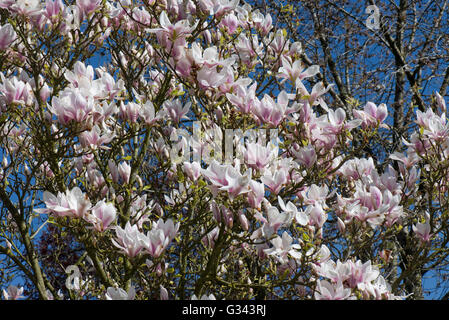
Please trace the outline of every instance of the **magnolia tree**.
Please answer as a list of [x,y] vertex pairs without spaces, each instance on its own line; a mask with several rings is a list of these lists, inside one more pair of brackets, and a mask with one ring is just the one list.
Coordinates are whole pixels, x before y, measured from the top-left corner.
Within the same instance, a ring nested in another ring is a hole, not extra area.
[[[369,102],[348,113],[342,108],[326,104],[326,93],[332,88],[316,80],[320,67],[303,65],[303,44],[291,40],[276,19],[238,0],[145,0],[139,1],[79,0],[75,1],[1,0],[0,53],[0,144],[2,160],[0,175],[0,261],[3,298],[82,299],[391,299],[415,298],[405,285],[415,275],[413,268],[398,270],[404,258],[419,267],[446,257],[447,232],[449,127],[444,99],[436,93],[437,108],[416,112],[416,130],[403,137],[405,152],[384,155],[384,159],[359,158],[360,151],[376,142],[383,132],[396,129],[388,124],[388,105]],[[396,241],[404,234],[418,254],[411,257]]]

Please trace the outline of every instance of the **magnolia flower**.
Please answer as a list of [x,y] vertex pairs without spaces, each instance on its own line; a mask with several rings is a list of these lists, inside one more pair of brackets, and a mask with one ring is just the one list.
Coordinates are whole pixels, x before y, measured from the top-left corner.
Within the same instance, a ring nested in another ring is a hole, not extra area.
[[88,123],[88,119],[92,114],[94,107],[93,100],[87,96],[87,99],[79,89],[69,89],[60,94],[60,98],[55,96],[52,98],[51,105],[47,106],[50,112],[57,116],[58,122],[66,126],[69,122],[74,121],[80,123]]
[[94,78],[94,72],[93,67],[89,65],[86,67],[84,63],[80,61],[75,62],[73,71],[67,70],[65,71],[64,76],[75,88],[82,87],[88,89],[91,87],[92,82]]
[[104,145],[104,144],[108,144],[114,138],[115,134],[109,130],[108,130],[103,134],[101,134],[101,129],[96,125],[89,131],[85,131],[80,134],[80,141],[82,146],[92,148],[94,151],[98,148],[105,149],[109,149],[109,147],[105,146]]
[[159,257],[166,248],[175,237],[177,232],[179,228],[179,222],[175,225],[171,219],[169,219],[165,222],[160,218],[157,223],[153,225],[152,229],[149,231],[144,239],[144,246],[145,252],[156,258]]
[[191,102],[186,103],[183,107],[179,98],[174,100],[164,102],[162,111],[171,118],[173,122],[178,123],[183,119],[187,119],[189,118],[185,115],[189,112],[191,106]]
[[111,100],[115,98],[118,94],[124,90],[124,82],[121,78],[116,82],[114,78],[107,72],[103,71],[99,68],[95,70],[102,76],[94,82],[98,87],[97,92],[97,98],[107,98]]
[[116,216],[116,209],[112,203],[106,203],[102,200],[96,204],[92,209],[92,213],[86,216],[86,220],[93,224],[94,227],[97,231],[102,232],[108,229],[109,225],[115,220]]
[[230,103],[237,107],[240,111],[244,113],[248,113],[255,108],[256,104],[260,103],[259,99],[257,98],[256,93],[257,83],[252,84],[248,89],[247,84],[244,82],[234,87],[234,93],[226,93],[226,96]]
[[315,148],[311,145],[307,145],[309,146],[303,147],[301,148],[297,151],[293,149],[292,152],[297,159],[299,163],[307,168],[311,168],[315,163],[317,160],[317,155],[315,151]]
[[216,47],[215,46],[209,47],[204,50],[204,52],[202,52],[202,47],[196,42],[192,44],[192,50],[191,48],[192,57],[195,63],[200,66],[205,66],[208,68],[213,68],[217,66],[223,66],[225,63],[225,61],[219,59],[219,55]]
[[186,42],[185,39],[196,27],[199,21],[197,20],[193,26],[190,26],[187,19],[177,21],[175,24],[172,24],[167,15],[166,11],[161,11],[159,22],[161,27],[146,30],[151,33],[155,33],[160,44],[175,57],[180,57],[180,50],[179,48],[184,46]]
[[5,300],[17,300],[21,298],[24,298],[22,294],[23,294],[24,288],[22,287],[19,288],[19,287],[12,285],[8,286],[7,291],[6,292],[3,288],[3,296]]
[[290,212],[280,213],[278,209],[274,206],[267,208],[266,212],[267,218],[263,217],[260,212],[255,215],[255,218],[263,222],[263,225],[261,230],[263,235],[268,238],[273,234],[277,232],[281,227],[290,225],[292,221],[293,217],[293,213]]
[[365,106],[363,111],[361,110],[353,110],[354,118],[363,120],[362,127],[365,128],[372,126],[377,126],[377,124],[381,123],[387,118],[388,112],[386,104],[381,104],[378,106],[371,102],[367,102]]
[[12,3],[6,8],[11,11],[21,15],[31,17],[31,16],[35,17],[36,16],[40,13],[41,9],[41,2],[38,0],[22,0],[18,1],[12,1]]
[[129,221],[126,224],[124,229],[119,226],[115,227],[116,235],[116,239],[111,240],[114,245],[118,248],[122,250],[127,255],[132,258],[137,256],[146,246],[147,238],[144,234],[140,232],[137,225],[131,225]]
[[259,209],[261,208],[261,204],[265,196],[265,187],[263,183],[258,182],[252,179],[249,183],[249,188],[250,190],[247,195],[248,197],[248,202],[252,208],[256,208]]
[[287,106],[288,106],[289,96],[284,90],[278,96],[277,103],[269,95],[265,94],[263,98],[259,102],[255,104],[254,112],[259,120],[260,122],[271,125],[273,127],[277,127],[282,121],[288,113]]
[[11,78],[7,79],[4,77],[3,73],[0,73],[0,77],[2,81],[0,85],[0,100],[1,104],[7,103],[6,105],[15,103],[18,104],[27,104],[31,103],[32,97],[32,90],[31,86],[28,82],[24,82],[16,78],[15,76]]
[[316,226],[320,229],[324,224],[327,218],[327,215],[322,206],[318,203],[317,203],[313,205],[309,205],[306,209],[305,213],[309,218],[309,224],[312,225]]
[[207,169],[201,169],[202,175],[209,180],[212,184],[212,192],[219,190],[227,191],[231,199],[233,199],[240,194],[249,192],[249,188],[250,176],[248,171],[244,176],[234,167],[230,165],[221,165],[215,160],[214,159]]
[[225,28],[228,34],[233,34],[237,29],[240,24],[240,22],[236,16],[234,14],[230,13],[220,20],[220,24],[219,25],[221,28]]
[[0,27],[0,50],[5,50],[16,40],[17,36],[12,26],[8,23]]
[[161,285],[160,286],[160,300],[167,300],[169,299],[169,295],[167,289]]
[[298,250],[302,249],[299,244],[293,244],[293,239],[285,230],[282,235],[282,238],[278,236],[270,241],[273,246],[272,248],[266,249],[263,251],[268,255],[273,255],[276,257],[280,264],[286,264],[288,261],[288,256],[290,256],[297,260],[301,259],[301,254]]
[[130,286],[128,292],[120,288],[108,287],[105,296],[106,300],[134,300],[136,293],[134,286]]
[[91,203],[87,197],[78,187],[74,187],[71,191],[68,190],[64,193],[58,192],[57,197],[48,191],[44,191],[43,197],[43,201],[46,205],[47,208],[43,209],[36,209],[34,210],[40,213],[51,213],[57,216],[64,216],[81,218],[85,216],[91,207]]
[[287,183],[287,175],[285,171],[286,170],[276,170],[274,174],[270,171],[266,172],[261,178],[261,180],[270,190],[272,192],[277,195],[280,191],[282,189],[283,185]]
[[295,84],[297,79],[302,80],[306,78],[312,77],[318,73],[319,73],[319,66],[315,65],[311,66],[304,71],[304,66],[301,60],[297,60],[292,63],[291,58],[283,55],[281,57],[282,67],[279,68],[278,72],[279,72],[277,76],[280,78],[287,79],[291,81],[291,83]]
[[362,264],[363,263],[359,260],[355,262],[349,261],[346,263],[349,265],[350,271],[349,277],[347,279],[348,286],[352,288],[356,287],[361,290],[365,290],[365,284],[370,283],[378,277],[380,273],[378,269],[372,265],[370,260]]
[[145,123],[150,126],[155,124],[160,118],[160,114],[156,115],[153,103],[151,101],[147,101],[142,107],[140,110],[140,117],[144,119]]
[[197,162],[189,162],[185,161],[187,162],[183,162],[183,170],[189,178],[193,181],[197,181],[198,179],[201,175],[201,165]]
[[52,22],[56,22],[56,18],[57,19],[60,13],[61,15],[64,11],[64,5],[62,1],[63,0],[46,0],[45,5],[45,9],[44,13],[45,17],[51,21]]
[[297,207],[290,201],[286,204],[284,202],[281,197],[278,196],[278,199],[279,205],[283,211],[284,214],[295,217],[296,222],[303,226],[307,225],[309,221],[309,216],[308,218],[307,214],[302,211],[298,211]]
[[205,65],[198,71],[197,76],[197,78],[198,82],[203,89],[214,88],[216,88],[220,86],[225,82],[227,75],[228,68],[224,68],[219,72],[218,72],[216,67],[214,67],[210,68]]
[[212,300],[216,300],[216,299],[213,294],[207,295],[205,294],[200,297],[200,299],[198,299],[196,295],[194,295],[196,294],[192,295],[191,300]]
[[248,143],[245,149],[244,155],[244,159],[247,164],[251,167],[258,170],[263,170],[272,160],[276,158],[278,152],[277,148],[273,148],[270,143],[268,146],[263,146],[258,143]]
[[126,105],[121,102],[120,107],[120,114],[121,118],[128,120],[132,123],[136,123],[139,117],[139,115],[141,111],[141,107],[139,104],[132,102],[128,102]]
[[97,9],[101,4],[101,0],[77,0],[76,3],[77,7],[79,8],[80,12],[86,15],[88,15]]
[[335,285],[326,280],[319,280],[318,283],[317,289],[314,294],[315,300],[345,300],[351,297],[351,289],[343,286],[342,282],[337,282]]
[[429,221],[424,222],[426,223],[416,223],[418,224],[412,226],[412,228],[416,235],[424,242],[429,242],[432,237],[431,231],[431,227]]

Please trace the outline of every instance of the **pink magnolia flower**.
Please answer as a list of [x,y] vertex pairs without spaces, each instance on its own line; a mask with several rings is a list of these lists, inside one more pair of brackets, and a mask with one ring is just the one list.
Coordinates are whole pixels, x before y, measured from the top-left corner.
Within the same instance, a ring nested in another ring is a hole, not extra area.
[[131,174],[131,166],[126,162],[121,162],[118,166],[118,173],[121,179],[125,184],[129,183],[129,181]]
[[169,299],[169,295],[167,289],[161,285],[160,286],[160,300],[167,300]]
[[198,179],[201,175],[201,167],[199,163],[197,162],[187,162],[187,161],[183,163],[183,170],[189,178],[193,181],[197,181]]
[[76,3],[76,5],[79,9],[82,14],[87,15],[88,15],[93,12],[98,8],[99,8],[101,4],[101,0],[77,0]]
[[116,239],[111,240],[114,245],[118,248],[122,250],[126,255],[132,258],[137,256],[146,246],[147,238],[142,232],[140,232],[137,225],[131,225],[129,221],[126,224],[124,229],[119,226],[117,226],[114,228],[116,232]]
[[244,63],[250,67],[256,63],[256,58],[262,54],[263,48],[262,44],[259,40],[257,35],[252,35],[249,40],[245,33],[241,33],[238,38],[236,45],[237,53],[239,57]]
[[309,145],[301,148],[297,151],[293,149],[292,150],[293,155],[294,155],[299,163],[307,168],[311,168],[316,162],[317,160],[317,155],[315,149],[312,145]]
[[57,197],[48,191],[44,191],[43,198],[47,208],[34,210],[40,213],[51,213],[61,217],[65,216],[70,217],[75,217],[80,218],[84,217],[91,208],[91,204],[88,198],[78,187],[74,187],[72,190],[68,190],[64,193],[58,192]]
[[279,205],[284,214],[294,217],[297,223],[304,226],[308,224],[309,220],[309,217],[302,211],[298,210],[298,209],[290,200],[286,205],[284,202],[281,197],[278,196],[278,199]]
[[207,169],[202,169],[201,171],[202,175],[212,183],[211,189],[213,193],[216,193],[218,190],[227,191],[231,199],[233,199],[240,194],[250,192],[248,187],[250,179],[249,174],[242,175],[237,169],[230,165],[223,165],[219,164],[216,160],[213,160]]
[[229,13],[231,14],[227,14],[224,18],[222,18],[219,25],[220,27],[225,29],[229,34],[234,34],[240,24],[240,22],[236,16],[232,13]]
[[328,185],[319,186],[313,183],[310,187],[306,187],[304,190],[300,191],[299,195],[303,198],[305,204],[314,204],[318,203],[324,207],[326,207],[326,205],[325,201],[328,196],[329,190],[327,186]]
[[106,300],[134,300],[136,293],[134,286],[130,286],[128,292],[120,288],[108,287],[105,296]]
[[116,209],[112,203],[107,203],[102,200],[96,204],[92,209],[91,214],[86,215],[86,220],[91,223],[92,223],[94,227],[97,231],[102,232],[108,229],[110,224],[115,220],[116,216]]
[[431,240],[432,236],[430,223],[427,221],[424,223],[416,223],[418,224],[412,226],[412,228],[416,235],[424,242],[428,242]]
[[[325,110],[329,110],[329,109],[322,96],[329,91],[332,86],[332,85],[325,87],[324,86],[323,82],[317,82],[313,87],[308,99],[310,105],[321,105]],[[297,85],[298,87],[299,80],[297,81]]]
[[15,76],[7,80],[1,72],[0,77],[2,81],[0,85],[0,103],[6,103],[7,105],[15,103],[18,104],[30,104],[33,98],[31,85],[27,82],[24,82],[16,78]]
[[290,255],[293,259],[301,260],[301,254],[298,250],[302,247],[298,244],[293,244],[293,239],[285,230],[282,235],[282,238],[278,236],[270,241],[273,247],[263,250],[268,255],[274,255],[280,264],[286,264]]
[[204,89],[212,88],[216,88],[220,86],[225,82],[227,75],[228,67],[224,68],[219,72],[217,71],[217,67],[208,67],[205,65],[198,71],[197,75],[197,79],[200,86]]
[[95,80],[95,84],[99,87],[96,91],[97,91],[97,98],[106,98],[110,100],[114,99],[118,94],[124,90],[124,82],[121,78],[116,82],[114,78],[107,72],[101,71],[98,67],[96,70],[100,75],[99,79]]
[[349,276],[347,280],[349,287],[353,288],[357,288],[361,290],[365,290],[365,285],[370,283],[376,279],[380,274],[379,270],[375,267],[371,265],[371,261],[369,260],[363,263],[359,260],[354,263],[353,261],[346,261],[350,268],[350,272]]
[[326,280],[318,281],[317,289],[314,294],[315,300],[346,300],[351,298],[351,289],[343,286],[342,282],[338,282],[333,284]]
[[416,114],[417,119],[416,122],[424,129],[422,133],[434,141],[441,142],[445,142],[445,141],[449,135],[449,125],[447,121],[445,113],[444,113],[439,116],[434,113],[430,108],[424,113],[418,110]]
[[272,235],[276,233],[281,227],[290,225],[292,221],[293,217],[293,212],[286,212],[280,213],[278,209],[274,206],[267,208],[266,213],[266,218],[262,216],[260,212],[255,215],[256,219],[264,223],[261,230],[262,231],[262,235],[268,238]]
[[254,12],[253,10],[251,17],[255,27],[259,32],[262,36],[266,36],[273,26],[272,23],[272,18],[270,14],[269,13],[265,15],[260,12],[260,11],[256,10]]
[[186,116],[189,111],[191,106],[191,102],[186,103],[183,107],[181,101],[178,99],[173,100],[167,101],[163,103],[163,112],[171,118],[174,123],[178,123],[183,119],[188,119],[188,117]]
[[219,66],[228,66],[233,63],[234,59],[228,59],[224,60],[220,59],[219,54],[215,46],[209,47],[202,51],[202,47],[196,42],[192,44],[191,54],[194,61],[199,67],[205,66],[208,68],[213,68]]
[[18,1],[6,1],[6,8],[10,11],[21,15],[35,18],[40,13],[41,9],[41,2],[38,0],[22,0]]
[[366,127],[376,126],[381,123],[387,118],[388,112],[386,104],[381,104],[378,106],[371,102],[367,102],[365,106],[363,111],[361,110],[353,110],[354,118],[362,120],[362,128],[368,128]]
[[66,125],[73,121],[87,125],[91,117],[94,105],[93,100],[84,96],[79,89],[75,89],[71,90],[65,91],[59,97],[53,96],[51,104],[48,108],[50,112],[57,116],[58,122],[64,125]]
[[113,182],[118,183],[122,183],[128,184],[131,173],[131,166],[126,162],[122,162],[117,166],[114,161],[111,159],[109,160],[108,161],[108,167],[110,171]]
[[244,154],[244,160],[248,166],[257,170],[263,170],[270,162],[276,158],[278,153],[278,148],[272,147],[270,142],[267,146],[263,146],[258,143],[247,143]]
[[327,215],[322,206],[318,203],[317,203],[313,205],[309,205],[306,209],[305,213],[309,218],[309,224],[316,227],[321,229],[323,226],[327,218]]
[[282,67],[279,68],[278,72],[279,72],[277,76],[280,78],[287,79],[291,81],[291,83],[296,84],[296,79],[302,80],[306,78],[312,77],[318,73],[319,73],[319,66],[315,65],[311,66],[305,70],[304,66],[301,60],[297,60],[292,63],[291,57],[286,56],[282,55],[281,57]]
[[80,61],[75,62],[73,71],[67,70],[65,71],[64,76],[74,87],[79,88],[77,87],[90,88],[94,78],[94,72],[93,67],[89,65],[86,67],[84,63]]
[[179,222],[175,225],[171,219],[169,219],[165,222],[160,218],[157,223],[153,225],[152,229],[148,232],[145,238],[145,252],[156,258],[159,257],[166,248],[175,237],[179,228]]
[[261,204],[265,196],[265,187],[263,183],[258,182],[252,179],[249,183],[249,187],[250,191],[248,193],[248,202],[252,208],[260,209],[261,208]]
[[132,123],[136,123],[138,119],[141,112],[141,107],[139,104],[132,102],[128,102],[126,105],[122,103],[120,105],[120,117],[123,119],[128,120]]
[[226,94],[227,99],[243,113],[248,113],[255,108],[256,104],[260,103],[259,99],[257,98],[256,93],[257,83],[252,84],[248,89],[247,83],[242,83],[234,87],[234,92]]
[[337,172],[347,178],[350,178],[355,180],[359,179],[364,176],[371,176],[372,172],[376,171],[373,160],[371,157],[367,159],[361,159],[357,158],[346,161],[340,168]]
[[144,119],[144,122],[148,125],[152,126],[153,125],[159,120],[160,120],[160,114],[155,115],[155,111],[154,106],[151,101],[147,101],[142,107],[140,110],[140,117]]
[[435,92],[435,98],[437,105],[438,109],[438,114],[441,115],[445,114],[446,112],[446,104],[443,98],[439,93],[440,92]]
[[12,26],[8,23],[0,27],[0,50],[5,50],[16,40],[17,36],[17,35]]
[[287,106],[290,98],[288,94],[284,90],[278,95],[278,100],[276,103],[269,95],[265,94],[261,101],[255,105],[254,111],[259,121],[262,123],[271,125],[273,127],[277,127],[284,119],[288,112]]
[[64,5],[62,1],[63,0],[46,0],[45,5],[45,7],[44,16],[53,23],[57,21],[59,15],[64,13]]
[[110,143],[108,142],[111,142],[115,135],[115,133],[109,131],[105,132],[107,133],[101,134],[101,129],[96,125],[89,131],[85,131],[80,134],[80,142],[83,147],[87,147],[92,149],[95,150],[98,148],[105,149],[109,149],[109,147],[103,145]]
[[287,182],[287,175],[286,171],[281,169],[282,170],[275,170],[275,172],[268,171],[261,177],[261,181],[270,189],[270,191],[277,195],[283,187]]
[[158,41],[167,51],[171,51],[174,57],[179,56],[179,47],[184,46],[186,42],[185,39],[197,27],[198,21],[192,26],[190,26],[188,20],[180,20],[173,24],[172,24],[167,15],[166,11],[162,11],[160,15],[159,24],[160,22],[160,28],[149,29],[148,32],[155,33],[157,37]]
[[328,260],[321,263],[312,265],[314,269],[318,275],[326,278],[331,280],[333,283],[342,282],[342,283],[348,279],[350,275],[350,266],[346,263],[342,263],[339,259],[336,263],[332,260]]
[[344,110],[341,108],[339,108],[336,110],[329,109],[327,114],[328,118],[328,123],[325,123],[324,130],[325,132],[333,134],[337,134],[341,132],[341,131],[344,127],[344,123],[346,118],[346,114]]
[[5,300],[17,300],[21,298],[24,298],[22,294],[23,294],[24,288],[22,287],[18,288],[17,286],[12,285],[8,286],[8,287],[6,291],[3,289],[3,296]]

